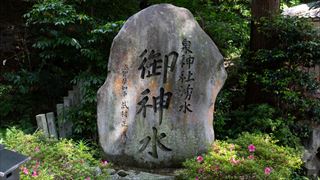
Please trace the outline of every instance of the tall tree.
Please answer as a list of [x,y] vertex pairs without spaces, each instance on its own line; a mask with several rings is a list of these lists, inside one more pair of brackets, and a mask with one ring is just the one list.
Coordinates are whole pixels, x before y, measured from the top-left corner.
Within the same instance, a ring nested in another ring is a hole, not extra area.
[[[251,24],[250,45],[250,50],[253,55],[256,52],[260,49],[271,49],[274,44],[273,40],[267,37],[263,33],[259,32],[259,23],[262,18],[271,18],[279,13],[280,7],[280,0],[252,0],[251,8],[252,18]],[[254,82],[253,77],[249,75],[247,85],[246,100],[247,104],[263,103],[266,100],[259,87],[259,85]],[[252,68],[251,70],[255,72],[260,72],[258,71],[264,67],[254,65],[253,59],[248,60],[248,66]],[[249,56],[252,57],[252,55]]]
[[266,38],[263,34],[258,31],[259,24],[259,20],[262,18],[270,18],[279,13],[280,7],[280,0],[252,0],[251,10],[252,14],[251,30],[250,49],[250,50],[254,52],[260,49],[268,49],[272,48],[273,43],[271,39]]

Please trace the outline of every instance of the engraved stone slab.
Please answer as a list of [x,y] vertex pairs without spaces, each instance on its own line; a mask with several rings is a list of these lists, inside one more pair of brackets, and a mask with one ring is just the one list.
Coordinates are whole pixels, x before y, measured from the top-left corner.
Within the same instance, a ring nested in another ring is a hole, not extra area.
[[38,114],[40,115],[36,115],[37,125],[39,129],[43,130],[45,136],[49,137],[49,131],[46,118],[45,114]]
[[213,122],[214,105],[216,97],[226,78],[226,74],[223,64],[223,58],[215,44],[200,27],[190,12],[186,9],[167,4],[162,4],[149,7],[130,17],[115,38],[112,45],[108,65],[109,73],[104,85],[98,90],[98,107],[97,111],[99,139],[102,147],[108,159],[116,163],[144,167],[168,167],[177,166],[186,159],[207,151],[214,139]]
[[46,116],[48,128],[50,136],[51,137],[58,138],[58,136],[55,123],[55,117],[53,112],[48,112],[50,113],[46,113]]

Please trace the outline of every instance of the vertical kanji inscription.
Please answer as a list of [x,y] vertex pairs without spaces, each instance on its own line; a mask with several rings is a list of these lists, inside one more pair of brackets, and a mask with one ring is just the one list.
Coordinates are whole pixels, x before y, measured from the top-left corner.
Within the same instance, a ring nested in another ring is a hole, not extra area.
[[191,49],[191,41],[185,38],[182,42],[182,47],[181,51],[182,55],[181,62],[180,64],[182,69],[180,76],[179,74],[180,90],[181,91],[180,96],[184,98],[184,103],[179,106],[179,111],[185,113],[189,112],[190,114],[192,111],[192,105],[188,102],[191,100],[193,92],[193,87],[191,83],[191,82],[195,81],[193,69],[193,66],[195,59],[193,55],[193,51]]
[[[173,72],[175,68],[179,55],[176,51],[172,51],[166,54],[162,57],[160,52],[156,52],[155,50],[148,51],[146,48],[140,55],[141,62],[138,68],[140,72],[140,77],[143,81],[146,78],[161,76],[162,75],[163,84],[167,83],[167,78],[168,72]],[[139,107],[137,111],[137,115],[141,113],[144,118],[147,118],[147,109],[153,110],[153,112],[159,114],[159,127],[161,126],[163,119],[163,111],[169,108],[171,99],[173,95],[172,92],[165,92],[165,88],[160,87],[159,91],[158,96],[152,96],[152,98],[149,96],[151,92],[148,87],[139,94],[142,96],[137,104]],[[153,134],[154,135],[145,137],[139,142],[141,145],[139,152],[143,152],[151,141],[152,147],[152,151],[147,153],[154,158],[158,158],[158,153],[157,149],[158,147],[164,151],[173,151],[161,143],[161,139],[165,138],[167,134],[162,133],[158,136],[158,129],[155,127],[152,128]],[[152,102],[148,101],[152,99]]]

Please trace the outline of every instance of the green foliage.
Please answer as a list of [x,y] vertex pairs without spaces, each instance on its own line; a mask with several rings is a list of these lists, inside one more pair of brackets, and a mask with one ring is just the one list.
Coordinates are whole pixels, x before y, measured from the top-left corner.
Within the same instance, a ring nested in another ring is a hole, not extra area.
[[308,127],[300,124],[296,124],[293,116],[289,116],[285,119],[279,115],[280,111],[276,111],[272,106],[265,104],[261,104],[257,105],[251,105],[245,110],[241,107],[226,114],[222,112],[216,112],[222,115],[215,115],[215,121],[222,122],[225,124],[215,124],[215,133],[217,134],[217,138],[221,139],[230,138],[234,138],[243,132],[260,133],[268,133],[279,140],[279,144],[287,146],[295,147],[299,147],[301,143],[299,137],[302,139],[307,139],[311,132]]
[[16,73],[6,73],[4,76],[7,81],[12,82],[12,84],[16,89],[17,87],[18,93],[24,94],[27,94],[30,90],[30,88],[34,86],[38,81],[39,83],[39,75],[35,73],[29,72],[27,70],[23,69],[22,70]]
[[92,1],[82,0],[71,0],[67,3],[72,3],[77,9],[77,10],[85,12],[85,14],[89,14],[97,20],[99,21],[99,24],[104,24],[108,22],[112,22],[121,20],[125,20],[130,16],[137,12],[139,9],[139,1],[135,0],[116,0],[118,1],[110,0],[96,0]]
[[1,125],[0,123],[0,128],[6,127],[10,127],[9,126],[17,123],[15,116],[18,116],[22,119],[18,120],[20,121],[19,127],[23,128],[26,132],[29,132],[33,130],[33,125],[30,123],[29,118],[29,114],[25,112],[31,111],[32,104],[30,104],[30,97],[26,97],[19,99],[12,95],[14,91],[13,85],[8,85],[2,84],[4,85],[0,85],[0,119]]
[[1,98],[0,105],[0,110],[1,120],[3,116],[4,117],[9,114],[12,109],[14,104],[10,100],[12,99],[8,99],[8,95],[12,88],[12,86],[8,85],[0,85],[0,100]]
[[73,120],[73,125],[74,137],[82,139],[83,138],[96,139],[97,133],[96,113],[97,115],[96,109],[96,105],[97,101],[96,97],[97,91],[101,86],[105,80],[105,76],[88,73],[84,72],[75,77],[75,78],[72,82],[80,85],[80,91],[83,96],[79,105],[75,107],[70,109],[67,114],[67,119]]
[[40,3],[35,4],[30,12],[29,12],[24,16],[29,19],[27,19],[27,25],[32,24],[41,24],[43,25],[50,24],[55,21],[55,25],[61,26],[65,26],[69,24],[73,24],[77,20],[81,21],[82,20],[86,20],[89,18],[85,15],[80,15],[76,14],[74,7],[70,5],[64,4],[64,1],[58,0],[45,0],[43,1],[39,1]]
[[254,79],[255,82],[260,85],[262,90],[273,98],[274,105],[278,108],[282,109],[283,116],[289,113],[300,120],[307,120],[319,122],[320,113],[316,110],[320,105],[320,101],[312,96],[316,90],[320,88],[319,83],[315,79],[314,75],[304,71],[304,68],[312,67],[319,63],[320,57],[320,42],[315,31],[311,29],[310,24],[307,23],[298,19],[290,18],[283,18],[279,17],[272,20],[263,20],[261,24],[261,32],[269,32],[268,34],[277,44],[272,50],[260,50],[253,56],[255,63],[251,66]]
[[[31,135],[25,134],[21,131],[14,128],[7,130],[5,136],[4,143],[8,149],[14,150],[27,156],[31,157],[31,160],[21,167],[21,179],[29,179],[33,178],[40,179],[85,179],[87,176],[95,179],[106,178],[107,174],[105,171],[108,166],[95,159],[93,155],[97,153],[83,141],[76,142],[64,139],[59,141],[54,139],[45,138],[42,132],[37,132]],[[96,175],[96,168],[99,167],[104,171],[101,175]],[[36,178],[31,176],[36,173]]]
[[[302,164],[300,152],[291,148],[276,145],[277,141],[272,139],[270,136],[261,134],[253,134],[243,133],[238,139],[230,139],[226,141],[215,141],[209,153],[187,161],[183,164],[187,169],[181,173],[181,178],[186,179],[194,179],[198,176],[198,179],[274,179],[288,179],[293,173],[293,171],[299,169]],[[249,150],[249,145],[251,148],[251,153]],[[271,169],[270,173],[266,172]]]
[[[31,60],[27,61],[23,59],[19,62],[19,70],[10,72],[4,74],[4,79],[6,84],[11,87],[10,92],[7,92],[7,96],[1,96],[1,102],[4,106],[0,107],[0,112],[3,112],[0,116],[2,122],[14,122],[16,124],[23,119],[27,122],[33,122],[34,127],[34,116],[37,114],[54,110],[55,106],[72,86],[72,84],[82,84],[83,99],[76,111],[72,111],[69,116],[75,123],[75,131],[82,136],[90,137],[96,133],[95,128],[87,128],[87,124],[96,128],[96,92],[102,84],[107,74],[107,64],[108,54],[113,38],[122,26],[126,18],[133,13],[132,11],[137,9],[138,2],[134,1],[121,1],[113,2],[101,1],[87,2],[80,0],[67,1],[61,0],[40,0],[35,3],[29,12],[24,15],[28,29],[31,36],[30,46],[32,46],[31,53]],[[119,12],[112,14],[108,13],[114,10]],[[108,12],[104,9],[108,7]],[[122,10],[118,11],[120,7]]]
[[[314,122],[319,122],[320,115],[318,110],[320,106],[319,99],[315,98],[314,94],[319,87],[319,83],[315,81],[314,76],[303,69],[311,67],[318,63],[320,58],[320,44],[315,32],[306,20],[292,18],[276,17],[272,20],[262,19],[259,30],[266,33],[266,36],[274,41],[274,48],[266,50],[262,49],[254,53],[244,53],[241,59],[232,66],[228,67],[229,79],[217,100],[217,111],[215,115],[215,131],[218,138],[237,137],[242,131],[255,132],[271,133],[273,137],[279,140],[279,144],[293,147],[297,147],[301,144],[301,140],[307,140],[310,134],[310,130],[307,125]],[[260,104],[247,104],[245,97],[250,75],[261,94],[259,98]]]
[[247,45],[249,41],[250,31],[249,25],[250,11],[250,2],[247,0],[235,0],[221,1],[218,3],[214,3],[210,0],[191,0],[193,1],[187,0],[152,0],[151,3],[171,3],[178,6],[184,7],[190,10],[194,15],[200,25],[209,35],[214,41],[222,52],[223,55],[227,58],[233,58],[239,56]]
[[[270,21],[264,19],[260,25],[260,30],[273,40],[275,45],[274,49],[261,50],[253,54],[249,52],[248,47],[250,30],[250,0],[230,0],[217,2],[209,0],[149,0],[150,4],[159,3],[169,3],[189,9],[194,15],[200,25],[216,43],[230,65],[228,69],[228,79],[224,88],[218,97],[217,101],[214,125],[216,137],[222,139],[229,137],[234,138],[244,131],[269,133],[273,137],[279,140],[278,144],[294,147],[300,146],[300,140],[308,137],[310,132],[305,123],[297,123],[302,120],[320,122],[320,104],[318,100],[310,97],[318,87],[311,75],[303,72],[302,66],[309,67],[319,62],[320,51],[319,42],[309,25],[297,19],[287,18],[277,18]],[[31,58],[19,60],[17,71],[13,71],[4,75],[5,83],[0,85],[0,117],[1,127],[7,127],[17,123],[22,124],[22,128],[31,131],[34,124],[34,115],[54,110],[55,105],[73,84],[80,84],[84,96],[80,105],[69,111],[68,118],[72,120],[77,138],[83,138],[96,139],[96,92],[105,80],[108,71],[107,66],[108,52],[114,37],[128,17],[138,11],[138,1],[134,0],[98,0],[94,1],[76,0],[67,1],[63,0],[38,0],[28,13],[24,15],[31,37],[30,48]],[[252,77],[266,97],[262,104],[250,105],[246,104],[245,94],[249,76]],[[300,0],[287,0],[281,5],[296,5]],[[250,161],[245,160],[250,168]]]
[[231,0],[229,1],[222,1],[217,5],[211,5],[204,11],[200,14],[203,28],[210,36],[214,41],[222,52],[224,56],[228,59],[240,56],[242,52],[249,42],[250,32],[249,20],[250,16],[250,6],[249,1],[242,0]]
[[[5,82],[1,87],[5,87],[6,90],[0,96],[0,114],[1,126],[6,126],[15,124],[21,126],[28,124],[28,129],[33,130],[34,122],[30,119],[34,119],[35,114],[38,114],[44,111],[50,111],[50,106],[54,106],[53,101],[64,94],[62,90],[65,86],[61,80],[64,79],[60,76],[56,76],[56,69],[53,69],[51,74],[48,70],[34,71],[30,71],[22,67],[19,71],[13,72],[9,72],[2,74]],[[59,73],[62,75],[64,73]]]
[[34,29],[37,33],[37,37],[33,47],[40,50],[39,56],[41,57],[43,61],[47,59],[62,59],[65,61],[71,61],[69,54],[77,55],[79,51],[76,51],[82,47],[82,38],[81,34],[85,32],[87,26],[89,26],[92,19],[88,16],[82,13],[78,13],[72,5],[68,5],[61,0],[50,0],[48,1],[41,1],[33,6],[32,10],[24,15],[26,19],[26,24]]
[[[97,68],[89,70],[96,73],[97,69],[102,67],[102,70],[106,70],[106,63],[107,55],[105,51],[112,42],[113,37],[123,24],[123,21],[105,22],[99,23],[99,19],[76,10],[78,8],[85,8],[89,3],[82,6],[76,3],[72,4],[72,1],[68,3],[62,0],[44,0],[46,1],[41,1],[33,6],[32,10],[24,15],[26,19],[26,24],[30,26],[31,29],[37,33],[37,37],[33,47],[40,50],[40,58],[45,59],[57,60],[65,65],[71,63],[74,68],[83,68],[82,66],[87,65],[91,68]],[[100,5],[105,3],[98,1],[92,4]]]

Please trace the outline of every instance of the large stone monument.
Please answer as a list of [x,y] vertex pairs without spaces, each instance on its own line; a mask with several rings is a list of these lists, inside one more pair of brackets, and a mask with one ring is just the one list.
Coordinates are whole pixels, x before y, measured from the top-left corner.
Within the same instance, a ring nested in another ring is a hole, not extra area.
[[200,27],[190,12],[186,9],[167,4],[161,4],[149,7],[130,17],[115,38],[112,45],[108,65],[109,72],[107,79],[98,92],[98,127],[100,143],[108,159],[115,163],[145,167],[170,167],[178,165],[187,158],[206,152],[214,139],[213,122],[214,105],[216,97],[226,78],[226,74],[223,64],[223,58],[215,44],[210,38]]

